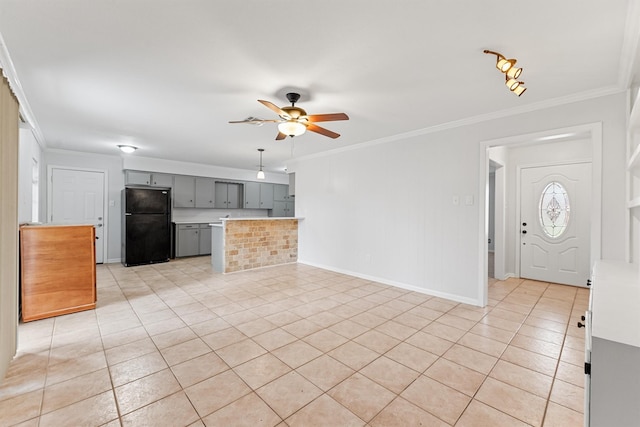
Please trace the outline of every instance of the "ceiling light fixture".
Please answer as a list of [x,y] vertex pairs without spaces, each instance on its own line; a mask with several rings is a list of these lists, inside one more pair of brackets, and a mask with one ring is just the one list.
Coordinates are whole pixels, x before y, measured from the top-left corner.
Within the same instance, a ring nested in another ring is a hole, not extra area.
[[264,180],[265,178],[265,174],[263,170],[262,161],[262,154],[265,150],[261,148],[258,149],[258,150],[260,154],[260,161],[259,170],[257,173],[257,179]]
[[137,150],[137,147],[130,145],[118,145],[118,147],[122,152],[127,153],[132,153]]
[[285,135],[292,137],[302,135],[306,130],[306,126],[297,120],[293,118],[284,122],[283,122],[278,125],[278,130]]
[[485,55],[486,54],[496,55],[496,68],[500,71],[505,74],[505,83],[509,90],[519,96],[521,96],[527,89],[523,86],[524,82],[518,80],[518,78],[524,69],[515,66],[517,59],[508,59],[503,55],[497,52],[489,50],[484,50]]

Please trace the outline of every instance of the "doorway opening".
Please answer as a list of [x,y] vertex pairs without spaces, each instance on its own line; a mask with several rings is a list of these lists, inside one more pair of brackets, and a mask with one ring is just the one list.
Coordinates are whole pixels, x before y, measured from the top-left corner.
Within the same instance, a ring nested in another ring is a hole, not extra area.
[[[478,282],[481,305],[487,305],[489,273],[489,220],[493,221],[494,233],[494,278],[502,280],[512,277],[520,277],[520,236],[519,211],[515,212],[519,199],[518,184],[512,157],[513,150],[522,148],[524,154],[528,150],[532,153],[543,153],[551,148],[564,147],[561,143],[573,144],[574,150],[577,146],[582,153],[588,153],[588,159],[583,159],[592,163],[592,174],[589,238],[590,253],[589,264],[600,258],[601,232],[602,124],[598,122],[579,126],[557,129],[481,142],[479,187],[480,215],[480,223],[478,241],[479,267]],[[494,199],[494,218],[490,219],[489,209],[490,183],[490,174],[495,163],[504,166],[495,170]],[[552,152],[559,159],[563,156],[562,151]],[[548,164],[555,163],[551,159]]]

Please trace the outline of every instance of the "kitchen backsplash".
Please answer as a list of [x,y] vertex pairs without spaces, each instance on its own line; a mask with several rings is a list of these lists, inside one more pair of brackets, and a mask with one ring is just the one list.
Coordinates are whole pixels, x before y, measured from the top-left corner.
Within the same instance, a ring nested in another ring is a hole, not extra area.
[[192,222],[203,223],[216,221],[223,217],[229,216],[235,218],[244,217],[268,217],[269,211],[264,209],[207,209],[185,208],[173,208],[172,213],[172,222]]

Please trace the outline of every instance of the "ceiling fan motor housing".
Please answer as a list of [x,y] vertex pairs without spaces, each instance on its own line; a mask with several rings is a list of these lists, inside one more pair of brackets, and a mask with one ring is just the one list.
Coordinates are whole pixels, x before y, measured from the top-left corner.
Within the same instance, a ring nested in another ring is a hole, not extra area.
[[[280,108],[289,115],[291,119],[297,120],[301,117],[306,116],[307,114],[305,110],[301,108],[292,106],[290,107],[285,106],[285,107]],[[289,118],[283,117],[284,119],[288,119]]]

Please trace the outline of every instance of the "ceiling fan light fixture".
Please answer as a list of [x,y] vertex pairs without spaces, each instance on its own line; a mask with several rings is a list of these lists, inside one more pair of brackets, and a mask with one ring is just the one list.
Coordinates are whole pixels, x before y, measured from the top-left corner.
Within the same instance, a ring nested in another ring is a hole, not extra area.
[[127,153],[127,154],[135,152],[137,149],[137,147],[130,145],[118,145],[118,147],[123,153]]
[[303,124],[295,120],[288,120],[283,122],[278,125],[278,130],[284,134],[292,137],[302,135],[306,130],[306,126]]

